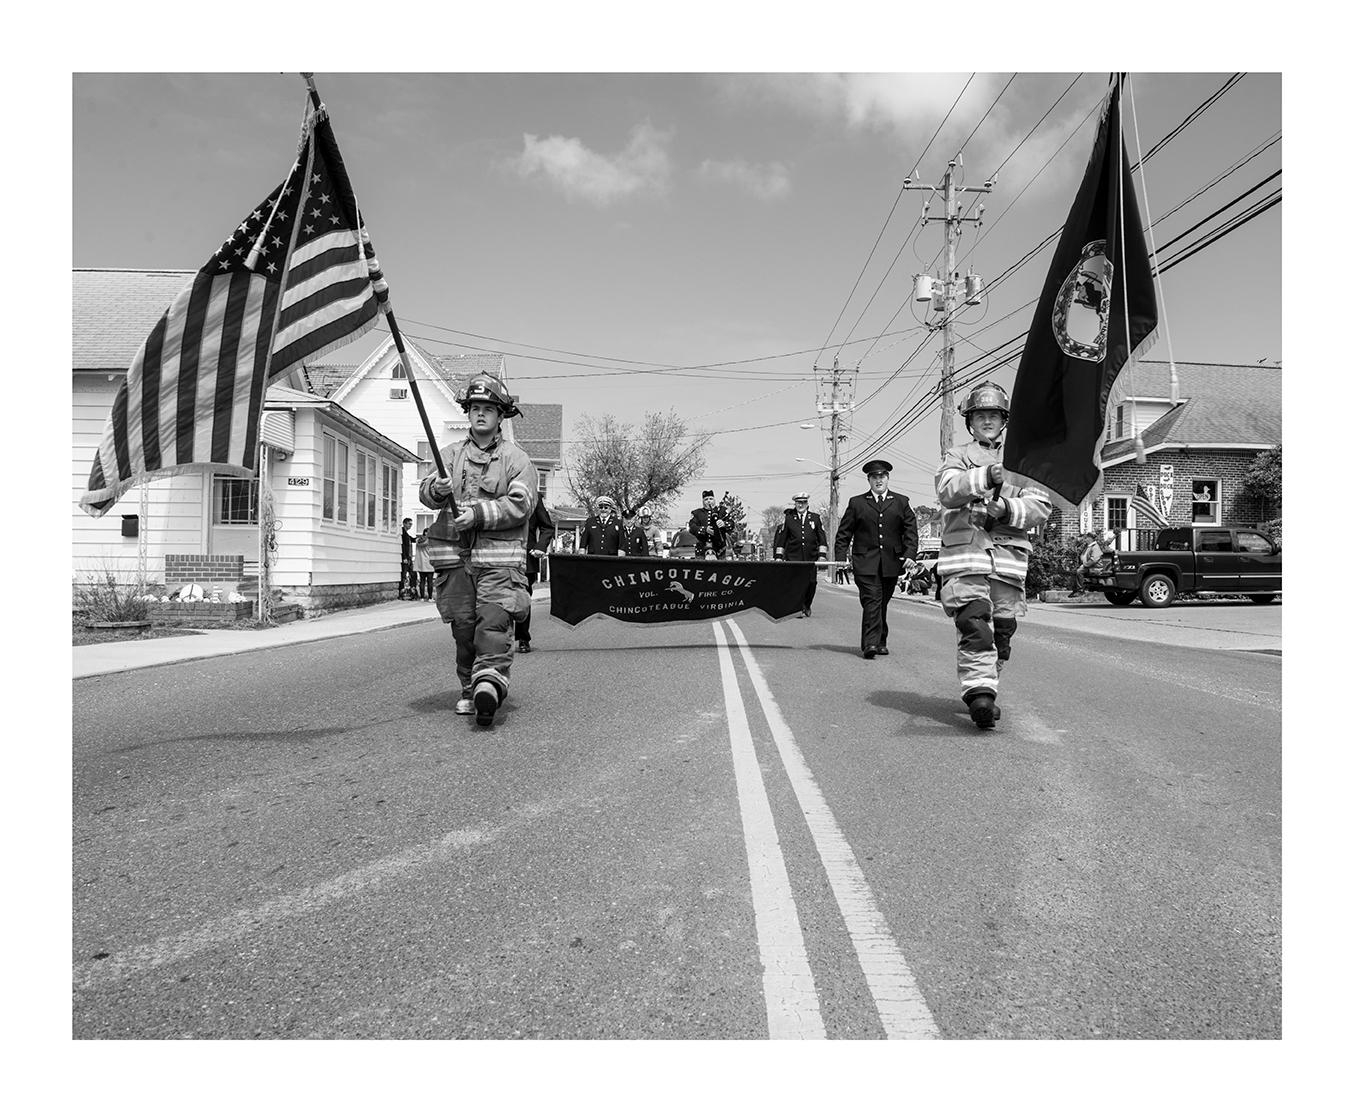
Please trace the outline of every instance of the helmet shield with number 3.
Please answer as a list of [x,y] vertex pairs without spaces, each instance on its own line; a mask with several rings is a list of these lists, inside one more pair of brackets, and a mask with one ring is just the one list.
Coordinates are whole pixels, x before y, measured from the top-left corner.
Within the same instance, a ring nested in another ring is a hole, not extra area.
[[510,418],[521,413],[515,403],[517,399],[509,393],[503,383],[492,375],[476,375],[468,382],[465,393],[458,401],[464,411],[468,411],[471,404],[475,402],[486,402],[497,406],[503,418]]

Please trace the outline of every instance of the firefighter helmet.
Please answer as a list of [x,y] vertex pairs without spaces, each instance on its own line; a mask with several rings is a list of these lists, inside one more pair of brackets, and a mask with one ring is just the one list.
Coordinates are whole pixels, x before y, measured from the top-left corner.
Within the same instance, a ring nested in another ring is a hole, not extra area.
[[521,413],[515,404],[516,400],[507,390],[503,383],[492,375],[480,374],[472,377],[467,384],[465,394],[458,402],[467,412],[472,402],[486,402],[496,405],[504,418],[510,418]]
[[992,409],[1001,411],[1005,417],[1009,419],[1010,407],[1009,397],[1003,388],[991,381],[984,381],[971,390],[959,407],[959,411],[965,418],[966,422],[973,411],[981,409]]

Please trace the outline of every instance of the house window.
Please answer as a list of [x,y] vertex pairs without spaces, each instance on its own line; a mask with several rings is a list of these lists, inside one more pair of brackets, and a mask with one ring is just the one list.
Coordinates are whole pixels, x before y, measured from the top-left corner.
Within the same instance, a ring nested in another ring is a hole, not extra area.
[[544,500],[547,492],[548,471],[542,469],[538,469],[538,500]]
[[377,460],[374,455],[359,449],[356,453],[356,475],[355,522],[359,527],[375,528],[378,496],[377,485]]
[[1121,439],[1125,436],[1124,425],[1124,406],[1121,404],[1116,406],[1114,422],[1114,434],[1113,439]]
[[213,520],[216,525],[255,525],[258,521],[258,479],[234,478],[218,476],[213,481]]
[[1106,499],[1106,528],[1117,533],[1127,530],[1128,526],[1128,508],[1129,500],[1127,496],[1111,496]]
[[420,458],[417,468],[417,479],[420,485],[423,479],[434,473],[435,466],[432,460],[431,444],[427,441],[419,440],[417,446],[417,453]]
[[[377,487],[377,459],[375,455],[367,454],[366,458],[367,492],[365,507],[366,514],[365,519],[366,526],[374,529],[376,525],[378,496]],[[359,520],[361,519],[363,506],[359,503],[358,512]]]
[[406,380],[407,378],[402,360],[398,360],[393,364],[390,378],[395,379]]
[[425,530],[430,527],[435,519],[435,515],[431,513],[419,513],[415,515],[415,533],[420,534]]
[[322,519],[343,523],[348,522],[349,472],[349,446],[326,432],[323,436],[323,486]]
[[408,394],[407,388],[401,387],[392,387],[389,391],[389,397],[393,400],[402,400],[407,398]]
[[393,531],[398,524],[398,473],[392,465],[382,464],[382,505],[381,518],[382,528]]
[[1192,519],[1193,523],[1220,524],[1220,482],[1215,479],[1194,479],[1192,486]]

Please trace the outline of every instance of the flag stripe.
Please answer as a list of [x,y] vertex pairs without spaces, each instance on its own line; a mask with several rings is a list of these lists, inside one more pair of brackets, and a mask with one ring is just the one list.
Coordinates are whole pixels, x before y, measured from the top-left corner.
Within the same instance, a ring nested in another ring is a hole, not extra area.
[[200,273],[193,281],[179,353],[179,366],[177,379],[176,462],[180,464],[193,459],[196,406],[197,373],[203,328],[215,280]]
[[[253,461],[258,441],[258,426],[261,418],[263,395],[265,390],[270,347],[269,343],[255,343],[247,415],[246,432],[242,459]],[[270,327],[275,315],[280,288],[277,283],[270,282],[265,284],[259,314],[266,327]]]
[[230,459],[231,425],[235,416],[233,403],[237,393],[236,372],[239,366],[238,358],[241,353],[241,339],[246,317],[245,310],[253,280],[248,271],[238,271],[232,274],[222,328],[222,335],[215,379],[215,394],[210,415],[212,419],[211,459]]
[[147,471],[156,470],[161,466],[161,457],[159,437],[159,408],[160,364],[167,325],[166,317],[162,316],[147,339],[142,359],[142,375],[140,381],[140,399],[142,454]]
[[132,472],[132,467],[126,422],[128,399],[128,393],[125,382],[120,387],[115,398],[112,414],[113,444],[116,454],[117,476],[121,479],[129,478]]
[[371,327],[380,309],[374,299],[367,298],[358,307],[345,315],[311,330],[276,352],[273,365],[273,374],[282,374],[304,358],[321,355],[346,336],[355,336]]
[[336,281],[296,302],[284,306],[279,323],[279,333],[284,336],[289,328],[310,316],[321,314],[331,303],[355,297],[362,298],[370,294],[370,282],[365,273],[360,276]]
[[313,258],[305,260],[291,268],[286,285],[289,291],[335,267],[351,267],[360,260],[356,245],[350,232],[346,237],[348,242],[330,248]]

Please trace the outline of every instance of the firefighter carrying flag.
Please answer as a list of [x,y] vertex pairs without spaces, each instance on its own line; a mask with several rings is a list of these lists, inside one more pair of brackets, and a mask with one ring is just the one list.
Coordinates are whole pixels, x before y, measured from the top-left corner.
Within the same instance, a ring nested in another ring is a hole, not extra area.
[[1091,492],[1100,477],[1099,458],[1110,391],[1124,363],[1144,351],[1156,337],[1157,309],[1150,258],[1141,224],[1122,133],[1120,75],[1116,76],[1101,117],[1091,157],[1052,260],[1014,382],[1003,463],[1008,473],[1054,491],[1075,506]]

